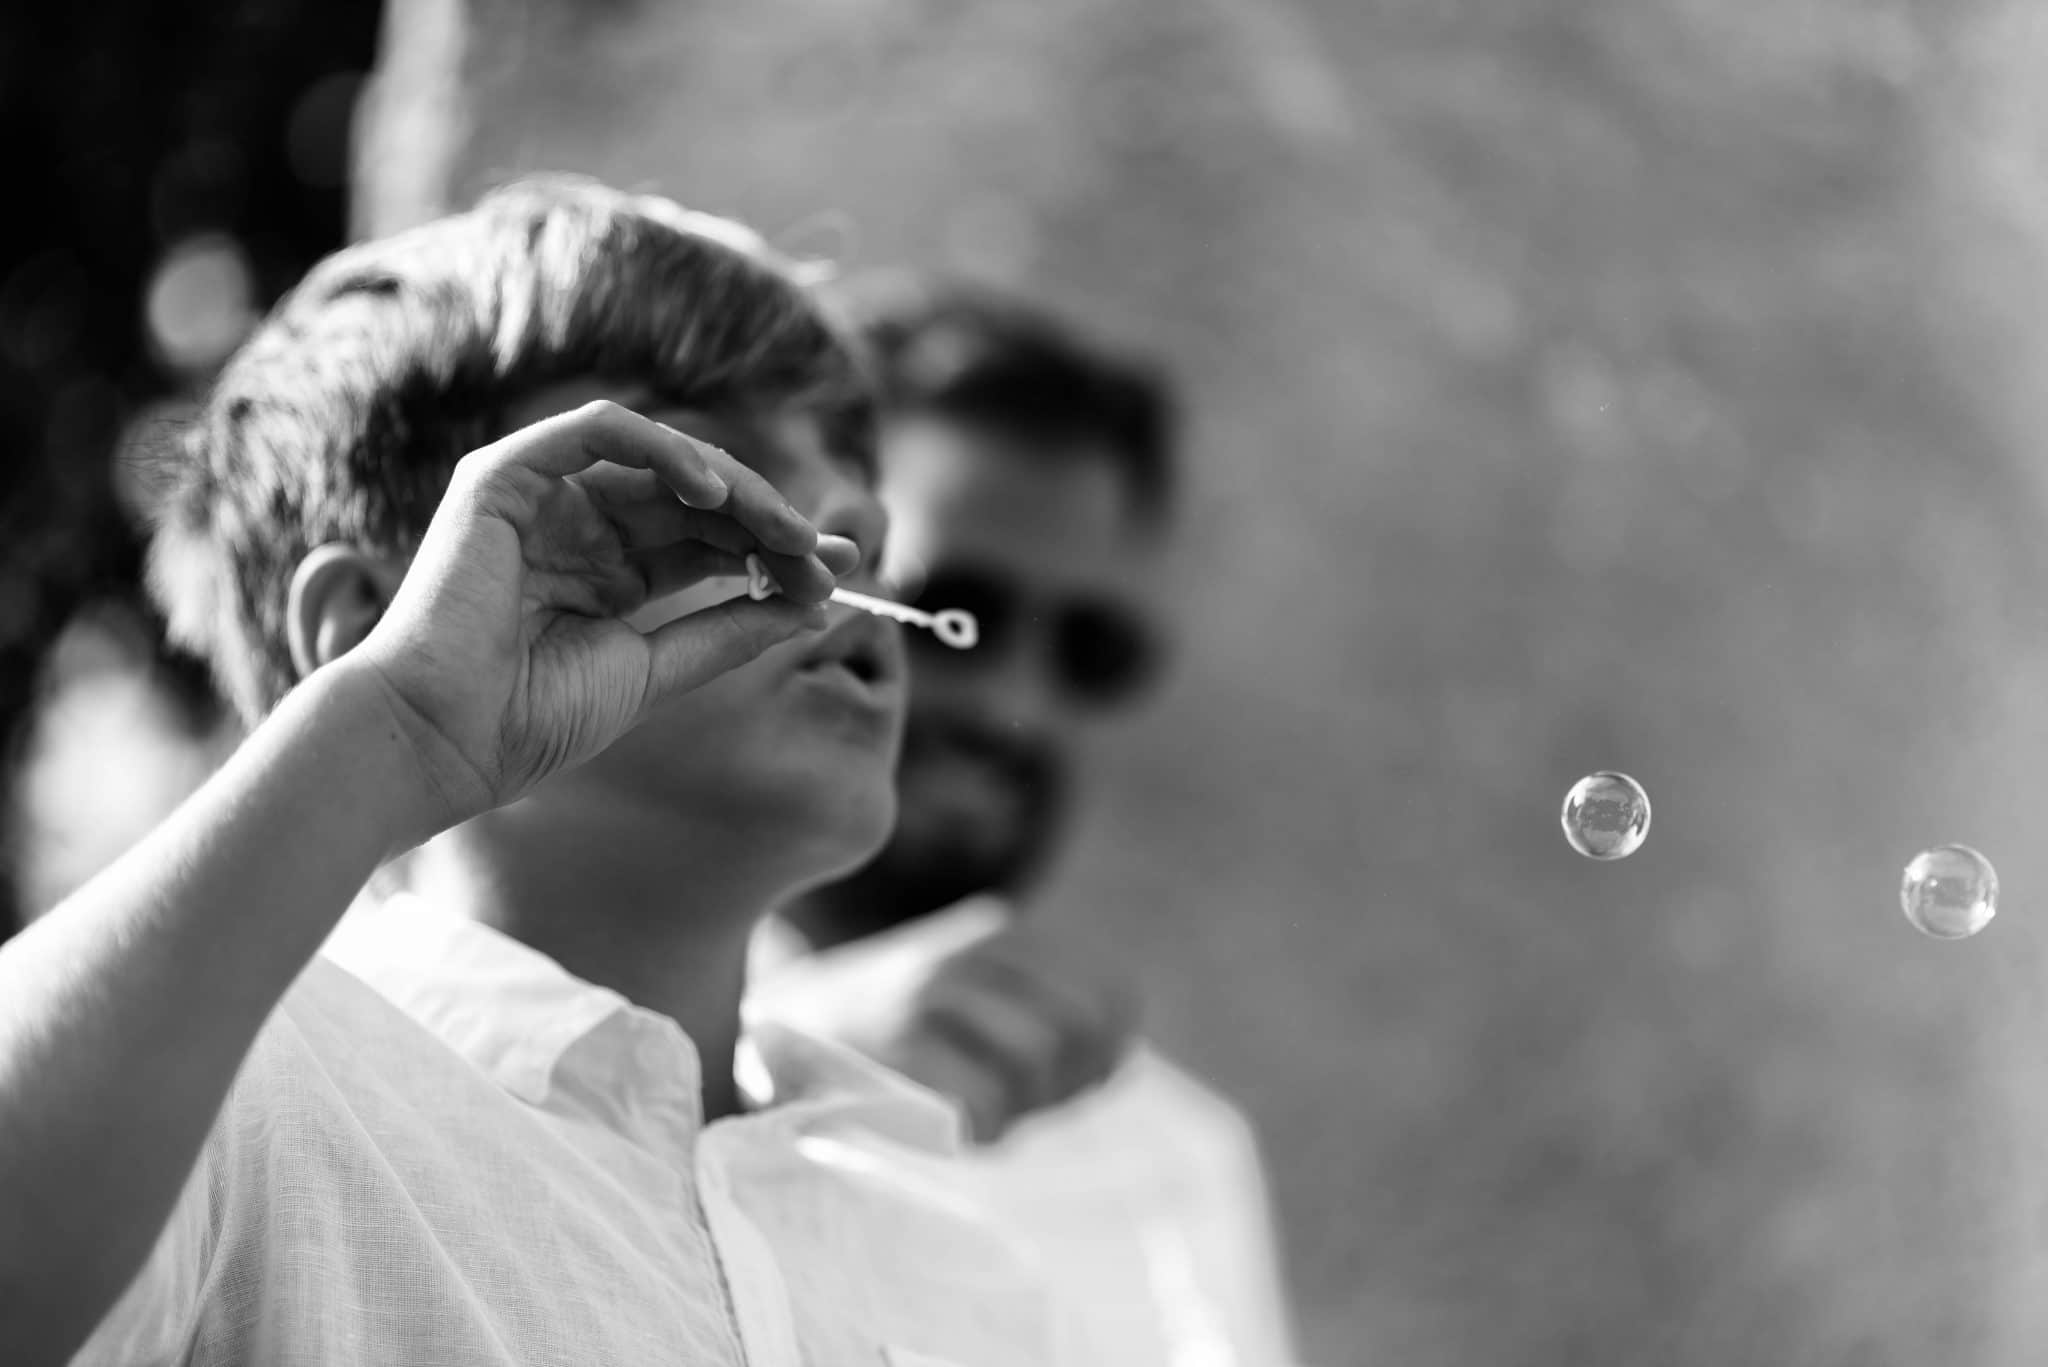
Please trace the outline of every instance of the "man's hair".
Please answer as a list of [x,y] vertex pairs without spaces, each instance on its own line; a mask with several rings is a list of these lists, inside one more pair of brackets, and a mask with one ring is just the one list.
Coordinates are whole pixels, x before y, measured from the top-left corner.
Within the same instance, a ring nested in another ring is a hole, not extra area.
[[871,390],[848,342],[818,308],[799,269],[739,225],[577,178],[548,176],[497,190],[468,212],[335,254],[316,266],[229,362],[195,421],[169,446],[150,576],[175,642],[208,658],[226,695],[252,723],[280,701],[295,679],[284,626],[289,583],[297,563],[317,545],[341,540],[373,553],[403,558],[415,550],[461,456],[505,434],[507,406],[556,383],[585,378],[647,386],[667,404],[708,409],[798,404],[820,411],[840,440],[870,440]]
[[1166,379],[1151,365],[1100,344],[1036,307],[980,286],[900,275],[875,275],[834,285],[829,297],[839,316],[866,343],[886,415],[939,417],[1034,442],[1097,441],[1119,465],[1137,524],[1155,529],[1168,519],[1175,494],[1177,413]]

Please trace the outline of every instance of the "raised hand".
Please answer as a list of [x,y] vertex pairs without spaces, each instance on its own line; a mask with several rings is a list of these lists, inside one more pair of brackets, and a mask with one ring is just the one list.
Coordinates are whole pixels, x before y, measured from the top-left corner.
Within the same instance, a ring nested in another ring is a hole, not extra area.
[[959,951],[939,963],[912,999],[898,1028],[877,1042],[876,1055],[896,1069],[962,1103],[976,1142],[992,1143],[1031,1113],[1060,1105],[1108,1079],[1135,1040],[1138,1015],[1136,995],[1121,978],[1064,950],[1053,938],[1029,927],[1012,927]]
[[1015,924],[993,901],[978,899],[942,914],[934,924],[913,923],[863,940],[787,962],[759,983],[752,1008],[762,1017],[835,1040],[889,1066],[960,1104],[976,1142],[992,1143],[1030,1114],[1068,1101],[1110,1078],[1135,1043],[1139,1014],[1137,994],[1125,977],[1099,959],[1082,955],[1041,927]]
[[[823,537],[758,474],[720,450],[602,400],[521,430],[464,458],[384,618],[352,656],[374,672],[451,824],[520,796],[545,777],[600,752],[665,701],[754,658],[765,648],[824,624],[823,601],[860,555],[845,538]],[[783,595],[763,602],[740,597],[641,633],[623,619],[644,604],[711,575],[744,575],[747,554],[765,559]]]

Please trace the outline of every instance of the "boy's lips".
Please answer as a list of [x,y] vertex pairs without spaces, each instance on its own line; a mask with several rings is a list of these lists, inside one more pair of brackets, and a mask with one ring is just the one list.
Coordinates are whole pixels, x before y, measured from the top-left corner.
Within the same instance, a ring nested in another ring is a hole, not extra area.
[[797,667],[803,673],[835,667],[846,670],[863,683],[876,688],[901,682],[908,670],[899,630],[892,624],[863,612],[851,611],[844,620],[827,630],[803,655]]

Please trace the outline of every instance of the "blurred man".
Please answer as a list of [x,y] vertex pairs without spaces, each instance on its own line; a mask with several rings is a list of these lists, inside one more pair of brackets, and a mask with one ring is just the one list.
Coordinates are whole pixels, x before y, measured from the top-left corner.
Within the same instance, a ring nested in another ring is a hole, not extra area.
[[1071,1360],[1103,1364],[1286,1363],[1292,1352],[1267,1201],[1251,1128],[1229,1104],[1131,1038],[1135,1017],[1127,985],[1019,914],[1057,851],[1095,728],[1141,698],[1157,672],[1165,626],[1156,587],[1168,546],[1175,483],[1171,398],[1147,366],[1099,349],[1035,309],[983,293],[896,281],[851,289],[845,303],[872,346],[884,400],[883,495],[893,526],[887,575],[924,609],[968,609],[980,624],[979,646],[960,653],[915,630],[912,700],[898,773],[899,823],[884,850],[858,872],[789,908],[782,943],[763,947],[751,1010],[836,1035],[959,1101],[987,1150],[954,1164],[956,1180],[1028,1238],[1085,1316]]

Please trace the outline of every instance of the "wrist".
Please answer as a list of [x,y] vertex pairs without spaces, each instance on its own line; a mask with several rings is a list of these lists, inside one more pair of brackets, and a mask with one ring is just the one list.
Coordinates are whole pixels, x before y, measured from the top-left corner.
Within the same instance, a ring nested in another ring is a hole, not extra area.
[[310,724],[321,733],[320,742],[334,747],[338,792],[372,819],[374,838],[384,859],[397,855],[474,815],[488,804],[475,800],[480,778],[446,762],[447,741],[405,704],[373,661],[351,653],[314,673],[287,699],[287,705],[303,696]]

